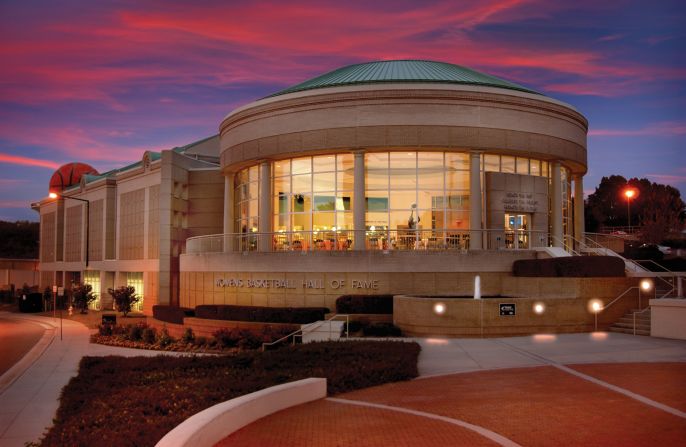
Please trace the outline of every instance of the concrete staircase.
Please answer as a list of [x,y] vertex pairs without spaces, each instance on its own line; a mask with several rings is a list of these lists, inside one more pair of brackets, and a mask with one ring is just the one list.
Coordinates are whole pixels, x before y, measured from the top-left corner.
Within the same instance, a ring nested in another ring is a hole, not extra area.
[[[634,334],[634,312],[639,312],[638,308],[627,312],[627,313],[612,325],[610,326],[609,331],[621,333]],[[635,315],[636,327],[635,335],[639,335],[650,336],[651,324],[651,312],[649,309]]]
[[328,321],[319,321],[301,326],[302,334],[302,342],[307,343],[317,341],[339,340],[344,327],[345,321],[326,320]]

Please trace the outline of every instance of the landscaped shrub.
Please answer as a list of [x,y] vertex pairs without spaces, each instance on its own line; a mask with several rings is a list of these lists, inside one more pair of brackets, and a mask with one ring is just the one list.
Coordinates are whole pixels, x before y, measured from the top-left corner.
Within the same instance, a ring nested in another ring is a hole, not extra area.
[[142,331],[142,335],[141,338],[144,343],[150,344],[154,344],[157,337],[157,332],[155,328],[151,327],[147,327]]
[[127,336],[129,340],[134,341],[138,341],[142,340],[143,331],[148,327],[146,323],[139,323],[135,324],[129,325],[127,327],[128,331]]
[[75,308],[79,310],[81,314],[87,313],[88,308],[89,304],[96,300],[96,296],[92,289],[92,285],[88,284],[77,283],[72,286],[72,301]]
[[329,312],[328,308],[315,307],[299,308],[286,308],[251,306],[223,305],[200,305],[195,308],[195,313],[197,318],[240,321],[279,323],[305,324],[325,319],[325,315]]
[[391,323],[386,323],[381,322],[377,323],[372,323],[362,328],[364,336],[383,337],[399,337],[403,335],[401,329]]
[[336,300],[336,312],[347,314],[393,314],[393,295],[343,295]]
[[169,431],[192,415],[217,403],[275,385],[311,377],[327,377],[328,393],[335,394],[390,382],[410,379],[417,376],[417,360],[420,348],[416,343],[392,342],[350,341],[303,344],[263,353],[252,351],[233,356],[179,357],[161,356],[154,359],[147,357],[84,357],[81,361],[78,375],[64,388],[54,424],[41,442],[45,446],[85,445],[153,446]]
[[185,329],[183,334],[182,337],[182,341],[188,344],[194,343],[195,337],[194,333],[191,327]]
[[550,258],[548,259],[520,260],[516,260],[513,264],[513,276],[526,277],[554,277],[558,275],[555,269],[554,258]]
[[570,257],[565,257],[545,259],[527,260],[518,260],[513,263],[513,275],[520,277],[623,277],[625,268],[624,262],[621,258],[612,256],[572,256]]
[[576,256],[570,257],[555,258],[555,266],[557,275],[561,277],[621,277],[625,276],[625,262],[621,258],[613,256]]
[[122,286],[116,289],[110,288],[108,289],[108,293],[112,296],[117,310],[123,313],[124,317],[132,310],[132,306],[138,302],[141,298],[136,294],[134,286]]
[[169,334],[166,328],[162,328],[162,329],[159,334],[157,339],[157,343],[162,347],[166,347],[174,343],[175,339],[169,335]]
[[193,309],[166,305],[155,305],[153,308],[153,318],[164,322],[176,324],[184,324],[184,317],[193,317],[195,314]]
[[239,330],[236,328],[221,328],[214,332],[213,336],[219,346],[223,348],[230,348],[238,346],[239,336]]
[[98,327],[98,331],[99,335],[105,336],[109,336],[113,335],[113,326],[109,324],[104,324],[106,325],[99,325]]
[[196,336],[193,343],[196,346],[204,346],[208,344],[208,338],[204,336]]

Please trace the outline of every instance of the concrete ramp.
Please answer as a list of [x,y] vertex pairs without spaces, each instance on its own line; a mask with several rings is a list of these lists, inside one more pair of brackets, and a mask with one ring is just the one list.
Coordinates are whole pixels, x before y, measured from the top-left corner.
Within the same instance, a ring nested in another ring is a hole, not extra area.
[[344,327],[345,321],[318,321],[305,325],[301,325],[302,333],[302,342],[307,343],[315,341],[322,341],[339,340]]
[[545,253],[549,258],[569,257],[572,255],[560,247],[541,247],[536,250],[543,253]]
[[624,260],[625,264],[625,269],[630,276],[634,276],[631,274],[642,274],[649,271],[637,263],[630,260],[624,258],[620,255],[614,251],[608,248],[600,247],[594,248],[590,247],[586,247],[581,251],[585,254],[594,255],[611,256],[618,257]]

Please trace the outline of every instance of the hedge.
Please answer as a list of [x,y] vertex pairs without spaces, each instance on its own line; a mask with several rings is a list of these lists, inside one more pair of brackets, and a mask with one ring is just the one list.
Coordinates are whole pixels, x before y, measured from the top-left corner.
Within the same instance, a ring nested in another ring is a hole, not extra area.
[[311,377],[327,377],[328,394],[335,394],[392,382],[411,379],[418,375],[417,363],[420,347],[415,343],[367,341],[348,341],[303,344],[267,352],[247,352],[232,356],[176,357],[85,357],[81,360],[78,375],[72,379],[63,390],[54,424],[41,441],[42,446],[90,446],[105,445],[128,446],[153,446],[169,431],[192,415],[218,403],[275,385]]
[[193,309],[166,305],[153,305],[153,317],[157,320],[169,323],[180,324],[184,324],[184,317],[193,317],[195,314]]
[[352,314],[393,314],[393,295],[343,295],[336,300],[336,309],[337,313]]
[[527,260],[518,260],[513,263],[513,275],[520,277],[625,277],[625,265],[622,258],[611,256],[571,256],[558,258]]
[[330,312],[328,308],[320,307],[302,307],[304,308],[278,307],[242,306],[234,305],[200,305],[195,308],[196,318],[238,321],[276,323],[305,324],[326,319],[325,315]]

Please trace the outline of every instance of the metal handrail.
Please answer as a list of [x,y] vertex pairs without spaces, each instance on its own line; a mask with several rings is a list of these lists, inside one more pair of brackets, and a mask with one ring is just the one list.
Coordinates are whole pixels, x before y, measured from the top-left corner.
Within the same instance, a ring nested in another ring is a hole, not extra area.
[[640,287],[638,286],[631,286],[623,292],[617,297],[609,303],[607,305],[603,305],[600,311],[604,311],[606,309],[610,307],[616,302],[624,296],[630,291],[634,289],[638,289],[639,291],[639,308],[641,307],[640,300]]
[[[345,332],[345,337],[348,338],[349,334],[349,314],[334,314],[329,318],[322,321],[317,321],[307,324],[295,331],[272,342],[266,342],[262,344],[261,351],[264,352],[266,347],[275,345],[293,336],[292,346],[295,344],[295,337],[299,335],[302,337],[303,331],[315,325],[330,322],[339,317],[345,317],[346,321]],[[329,325],[329,331],[332,335],[331,325]]]
[[416,251],[453,250],[466,251],[473,248],[497,250],[504,249],[532,249],[549,246],[549,235],[547,231],[531,230],[480,229],[424,229],[400,228],[396,229],[372,227],[364,230],[321,230],[229,233],[198,236],[188,238],[186,242],[186,254],[229,252],[248,252],[257,251],[280,252],[284,251],[305,253],[312,251],[349,251],[354,249],[356,237],[364,239],[362,245],[366,251],[380,251],[401,250]]
[[649,306],[644,309],[637,311],[636,311],[632,313],[633,319],[633,335],[636,335],[636,316],[637,314],[641,314],[645,312],[650,310],[650,306]]

